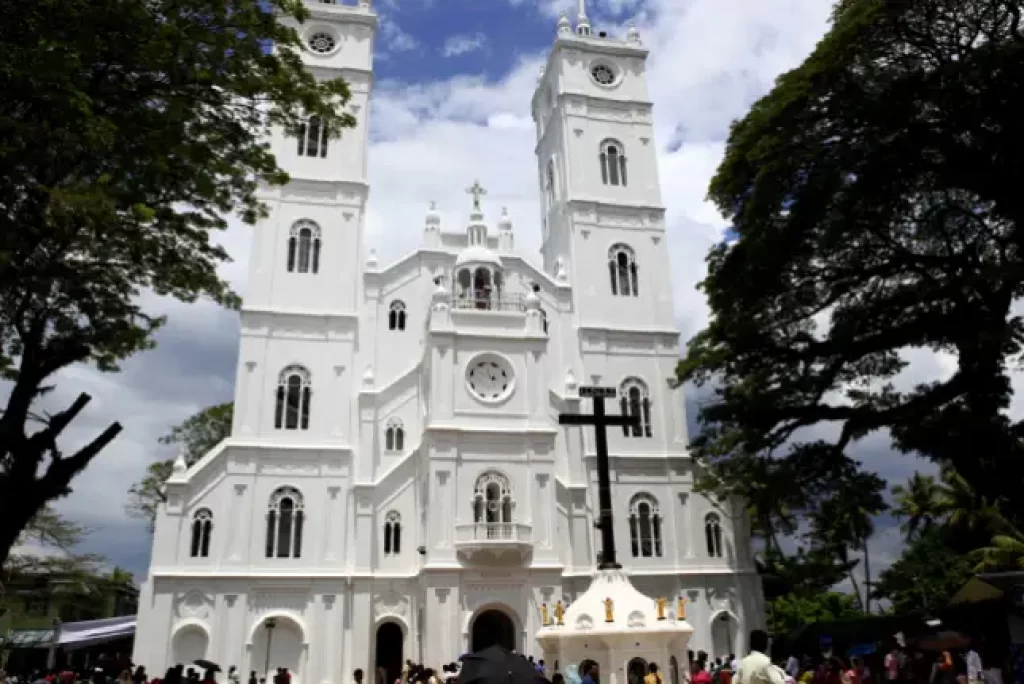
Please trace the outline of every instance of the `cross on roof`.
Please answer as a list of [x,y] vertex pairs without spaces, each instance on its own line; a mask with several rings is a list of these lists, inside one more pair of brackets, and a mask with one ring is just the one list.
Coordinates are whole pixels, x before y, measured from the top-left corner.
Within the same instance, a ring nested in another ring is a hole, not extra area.
[[479,180],[476,180],[472,186],[466,190],[467,193],[473,196],[473,208],[476,212],[481,210],[480,201],[481,196],[486,195],[486,191],[480,184]]

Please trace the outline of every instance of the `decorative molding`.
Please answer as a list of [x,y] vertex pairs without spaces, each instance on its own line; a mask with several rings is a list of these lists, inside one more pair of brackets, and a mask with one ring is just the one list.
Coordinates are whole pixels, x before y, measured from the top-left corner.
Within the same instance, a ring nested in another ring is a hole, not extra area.
[[188,618],[204,620],[209,616],[213,603],[212,597],[198,590],[192,590],[178,597],[175,603],[175,613],[180,618]]
[[384,593],[374,596],[374,612],[375,620],[379,620],[385,617],[397,617],[406,622],[409,614],[409,598],[391,589]]
[[239,496],[244,495],[247,488],[247,484],[240,483],[234,485],[234,490],[236,495]]

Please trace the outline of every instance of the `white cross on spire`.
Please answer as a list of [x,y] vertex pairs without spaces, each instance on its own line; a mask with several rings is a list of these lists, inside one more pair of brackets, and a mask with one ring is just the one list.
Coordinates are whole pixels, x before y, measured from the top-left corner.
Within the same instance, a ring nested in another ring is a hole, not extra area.
[[473,209],[476,211],[481,211],[480,202],[481,196],[486,195],[486,191],[480,184],[479,180],[475,180],[474,184],[465,191],[473,197]]

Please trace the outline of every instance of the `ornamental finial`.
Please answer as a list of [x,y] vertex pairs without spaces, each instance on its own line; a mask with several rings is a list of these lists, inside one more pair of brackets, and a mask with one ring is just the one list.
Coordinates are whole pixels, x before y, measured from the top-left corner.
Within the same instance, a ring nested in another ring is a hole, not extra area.
[[481,196],[488,194],[477,179],[472,186],[465,191],[473,197],[473,209],[478,212],[481,211],[480,202]]

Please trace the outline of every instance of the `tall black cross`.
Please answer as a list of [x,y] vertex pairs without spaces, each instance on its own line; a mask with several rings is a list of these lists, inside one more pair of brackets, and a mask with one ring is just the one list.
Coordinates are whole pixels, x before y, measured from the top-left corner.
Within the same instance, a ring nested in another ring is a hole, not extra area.
[[601,529],[602,551],[600,569],[618,569],[622,566],[617,563],[614,537],[613,516],[606,428],[610,426],[630,426],[639,427],[640,415],[606,416],[604,402],[606,398],[616,398],[616,388],[591,386],[579,387],[580,397],[593,399],[593,414],[559,414],[559,425],[593,425],[595,429],[595,440],[599,485],[598,491],[599,505],[599,521],[597,525]]

